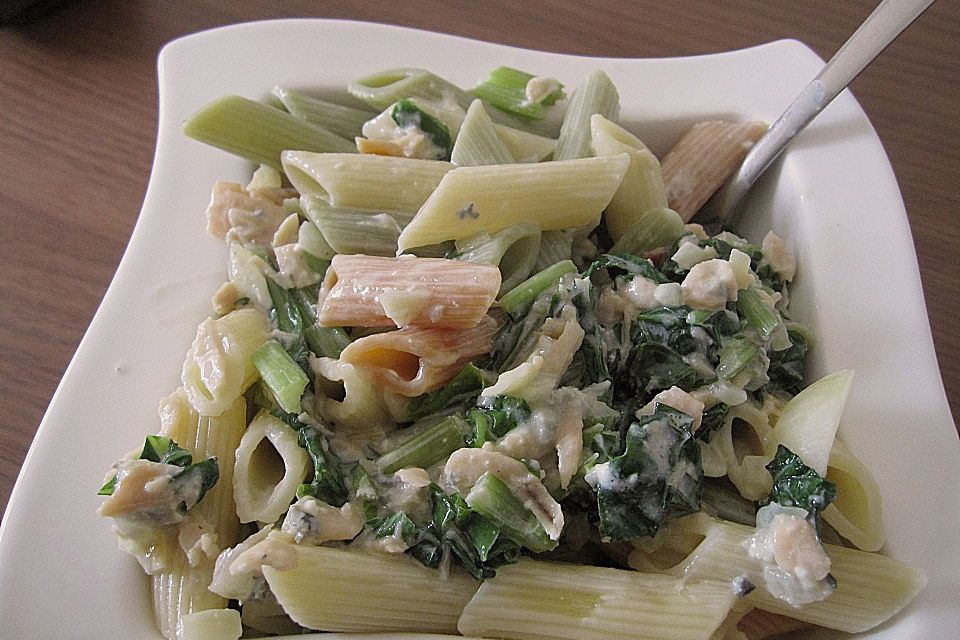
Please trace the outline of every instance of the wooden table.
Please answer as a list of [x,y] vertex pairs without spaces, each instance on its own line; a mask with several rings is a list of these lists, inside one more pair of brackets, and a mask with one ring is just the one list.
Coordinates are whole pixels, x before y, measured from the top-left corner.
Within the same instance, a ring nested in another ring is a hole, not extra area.
[[[26,25],[0,28],[0,508],[5,508],[17,474],[46,407],[117,266],[138,213],[149,175],[157,118],[156,56],[163,43],[185,34],[235,22],[297,16],[355,19],[410,26],[536,49],[603,56],[648,57],[690,55],[739,48],[781,38],[798,38],[827,59],[874,7],[874,0],[736,1],[577,0],[364,2],[288,0],[284,3],[202,0],[102,0],[66,3]],[[941,371],[954,416],[960,411],[960,342],[955,319],[960,313],[960,234],[956,223],[960,210],[960,4],[946,0],[936,3],[855,82],[852,89],[876,128],[888,152],[902,190],[914,238]],[[896,322],[895,302],[889,319]]]

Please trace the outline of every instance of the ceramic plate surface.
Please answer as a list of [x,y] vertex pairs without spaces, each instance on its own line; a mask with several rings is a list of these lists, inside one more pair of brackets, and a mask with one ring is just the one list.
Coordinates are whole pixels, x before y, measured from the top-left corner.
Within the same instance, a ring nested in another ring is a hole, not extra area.
[[[156,156],[142,212],[117,273],[47,411],[14,490],[0,533],[0,618],[3,636],[14,638],[158,638],[151,616],[147,583],[134,559],[118,551],[108,522],[96,517],[97,489],[112,462],[158,428],[157,402],[178,385],[181,363],[199,322],[210,312],[209,298],[225,277],[226,246],[205,234],[204,208],[217,179],[247,180],[250,168],[245,163],[181,136],[178,125],[196,108],[225,93],[261,98],[276,84],[337,95],[350,80],[373,71],[398,66],[425,67],[463,86],[471,86],[497,65],[507,65],[558,78],[570,88],[595,67],[607,72],[621,92],[621,121],[659,154],[693,121],[716,116],[773,120],[823,63],[810,49],[795,41],[781,41],[746,50],[700,57],[664,59],[601,59],[536,52],[395,27],[337,21],[299,20],[243,24],[185,37],[166,46],[159,57],[160,117]],[[819,337],[810,365],[810,379],[848,366],[858,372],[839,432],[874,473],[884,498],[888,554],[920,567],[930,580],[919,600],[868,638],[903,639],[960,637],[960,560],[955,536],[960,526],[960,450],[938,373],[909,226],[894,176],[876,133],[851,95],[845,92],[822,114],[756,188],[740,229],[755,241],[771,226],[792,246],[800,262],[791,308]]]

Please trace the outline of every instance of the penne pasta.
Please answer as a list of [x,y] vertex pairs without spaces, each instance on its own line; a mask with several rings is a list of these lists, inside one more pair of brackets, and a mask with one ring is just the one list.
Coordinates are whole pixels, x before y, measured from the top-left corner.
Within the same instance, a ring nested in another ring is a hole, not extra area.
[[637,225],[648,210],[668,206],[659,162],[640,140],[619,126],[599,114],[594,114],[590,119],[591,143],[595,155],[599,157],[627,153],[630,158],[630,164],[622,182],[604,213],[607,230],[614,242],[618,241],[632,228]]
[[[831,561],[830,572],[836,579],[837,587],[828,598],[796,607],[776,598],[763,588],[755,589],[745,596],[746,602],[757,608],[825,627],[853,633],[865,631],[887,620],[913,599],[926,581],[924,577],[911,567],[888,557],[828,544],[826,548]],[[747,549],[751,537],[756,532],[755,528],[714,519],[700,514],[678,521],[675,526],[700,534],[704,538],[687,558],[665,571],[688,580],[714,580],[729,581],[742,575],[748,577],[756,584],[762,584],[760,563],[749,556]],[[641,566],[642,551],[634,550],[629,559],[631,566]]]
[[540,162],[546,160],[552,156],[556,148],[556,139],[539,135],[504,125],[495,124],[495,129],[501,141],[507,148],[515,163]]
[[501,280],[499,270],[495,267],[437,258],[416,258],[409,256],[395,258],[337,255],[332,262],[322,288],[318,316],[320,323],[327,326],[403,327],[408,326],[455,328],[469,328],[478,325],[486,315],[498,292]]
[[671,149],[661,163],[669,207],[678,213],[685,222],[689,221],[715,192],[737,168],[749,149],[767,131],[767,125],[761,122],[734,123],[725,121],[705,121],[692,126]]
[[594,225],[618,188],[629,165],[628,155],[623,154],[609,157],[546,163],[457,168],[448,173],[400,236],[398,243],[400,251],[450,240],[461,240],[481,232],[496,233],[521,219],[538,225],[544,230]]
[[348,91],[354,96],[381,110],[404,98],[419,97],[442,102],[452,100],[465,110],[473,100],[468,93],[449,82],[424,69],[410,68],[396,68],[379,72],[357,79],[348,86]]
[[490,351],[493,337],[498,327],[497,322],[486,315],[476,327],[462,330],[411,327],[359,338],[346,347],[341,354],[341,360],[359,368],[376,382],[388,389],[406,397],[413,397],[436,390],[453,377],[467,362]]
[[216,416],[228,409],[256,377],[256,370],[251,359],[252,354],[268,340],[269,322],[264,312],[254,309],[240,309],[218,319],[208,319],[200,325],[183,366],[181,378],[186,395],[192,407],[202,416]]
[[333,206],[323,198],[304,196],[301,200],[305,213],[319,231],[325,243],[330,246],[334,253],[347,254],[362,254],[380,256],[395,256],[397,251],[397,240],[403,228],[413,216],[397,213],[393,214],[342,208]]
[[847,540],[859,549],[875,552],[882,548],[885,538],[879,488],[870,471],[840,440],[835,440],[829,458],[826,477],[837,485],[837,500],[823,511],[823,519]]
[[300,119],[284,111],[240,96],[225,96],[208,104],[190,116],[183,124],[183,132],[190,137],[262,165],[267,165],[279,170],[281,166],[280,157],[283,150],[294,148],[308,151],[348,153],[353,152],[353,143],[319,126]]
[[360,134],[362,125],[377,114],[367,110],[354,108],[319,99],[300,92],[277,86],[271,92],[291,114],[306,121],[320,126],[345,139],[350,140]]
[[[283,571],[265,565],[263,572],[269,586],[286,613],[297,623],[307,628],[328,631],[382,632],[393,631],[417,631],[427,633],[455,633],[460,613],[477,589],[478,583],[463,573],[451,572],[446,577],[408,557],[365,553],[340,549],[289,544],[288,549],[295,559],[295,568]],[[325,596],[317,599],[310,594],[319,589]]]
[[421,207],[440,182],[442,177],[455,166],[446,162],[365,154],[319,154],[296,151],[285,151],[282,155],[283,167],[288,177],[301,196],[314,196],[325,198],[334,206],[339,207],[413,214]]
[[464,609],[457,626],[462,634],[523,640],[551,640],[561,638],[576,640],[634,639],[640,637],[651,640],[710,639],[723,622],[736,599],[727,582],[699,581],[606,568],[537,561],[525,559],[516,564],[501,568],[495,578],[485,581]]
[[451,163],[460,166],[478,166],[496,164],[509,164],[514,162],[514,158],[510,151],[499,135],[495,125],[479,100],[474,100],[467,111],[466,116],[461,126],[451,153]]
[[309,460],[307,454],[298,444],[296,432],[284,422],[266,413],[260,413],[250,424],[237,447],[235,457],[236,462],[233,489],[236,505],[236,513],[242,523],[257,522],[271,523],[278,520],[286,511],[295,496],[298,487],[307,475]]
[[554,160],[570,160],[592,156],[590,122],[593,115],[598,114],[609,120],[616,119],[619,112],[619,95],[611,80],[604,72],[597,70],[587,76],[574,91],[570,99],[557,142]]
[[164,434],[178,442],[198,459],[213,456],[226,463],[221,466],[220,479],[197,506],[195,512],[180,528],[178,548],[169,567],[151,577],[151,587],[155,618],[162,634],[167,638],[174,639],[183,616],[200,611],[226,608],[227,600],[209,591],[216,555],[220,550],[236,543],[239,538],[239,523],[231,489],[233,470],[231,460],[246,426],[246,402],[238,397],[227,410],[217,417],[202,417],[191,411],[182,390],[178,390],[161,403],[161,419]]
[[508,291],[528,277],[532,270],[539,253],[541,234],[539,226],[528,223],[519,223],[494,234],[481,233],[460,243],[456,243],[457,259],[467,262],[495,265],[499,267],[502,280],[499,293]]

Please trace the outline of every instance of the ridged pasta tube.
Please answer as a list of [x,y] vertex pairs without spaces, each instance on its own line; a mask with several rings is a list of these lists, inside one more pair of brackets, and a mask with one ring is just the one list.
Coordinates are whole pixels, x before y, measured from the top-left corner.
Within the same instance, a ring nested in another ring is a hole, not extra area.
[[387,212],[416,213],[440,182],[442,177],[455,166],[450,163],[438,161],[364,154],[327,153],[323,154],[295,151],[286,151],[281,155],[284,171],[299,194],[326,198],[333,206]]
[[661,163],[661,167],[668,197],[669,207],[678,213],[685,222],[689,221],[710,197],[736,169],[750,148],[768,130],[765,123],[755,121],[740,123],[721,121],[704,121],[692,126],[671,149]]
[[612,239],[616,242],[638,223],[647,210],[667,207],[667,197],[658,160],[640,140],[625,129],[596,113],[590,120],[591,142],[594,153],[599,157],[627,153],[630,158],[630,164],[622,182],[604,213],[607,229]]
[[475,100],[470,105],[451,152],[451,161],[458,166],[478,166],[496,164],[510,164],[514,162],[512,155],[498,134],[494,124],[484,108],[480,100]]
[[451,98],[464,109],[468,107],[472,98],[467,92],[427,70],[416,68],[395,68],[377,72],[358,79],[348,85],[348,90],[352,95],[381,110],[404,98],[419,97],[434,100],[445,101]]
[[542,233],[538,225],[530,223],[518,223],[494,234],[481,233],[456,245],[459,260],[476,263],[496,265],[500,269],[502,280],[499,292],[503,293],[510,290],[529,276],[537,259],[539,252]]
[[616,119],[619,113],[619,95],[611,80],[603,71],[595,70],[587,76],[575,90],[571,96],[558,138],[554,160],[568,160],[589,157],[592,153],[590,120],[595,113],[611,120]]
[[681,640],[708,640],[723,622],[734,603],[735,597],[727,582],[685,580],[673,577],[618,569],[545,562],[523,559],[518,564],[498,568],[496,577],[486,580],[461,614],[458,628],[462,634],[522,640],[606,640],[610,639]]
[[548,230],[595,225],[621,183],[630,163],[627,154],[570,161],[457,168],[445,175],[436,189],[397,239],[400,251],[450,240],[461,240],[482,232],[494,233],[518,222],[530,222]]
[[[826,599],[796,607],[774,597],[765,588],[756,588],[745,596],[745,601],[755,607],[828,628],[854,633],[866,631],[884,622],[913,600],[926,581],[925,577],[909,565],[882,555],[826,544],[825,548],[831,560],[830,572],[837,580],[837,587]],[[710,518],[702,514],[694,514],[672,524],[673,531],[680,530],[699,534],[704,538],[686,558],[664,571],[687,580],[718,580],[728,582],[739,576],[754,576],[760,584],[761,562],[750,557],[745,542],[756,533],[756,528]],[[650,566],[643,559],[644,553],[638,549],[633,552],[628,560],[631,566]]]
[[[238,541],[240,524],[237,516],[232,492],[233,468],[232,460],[246,425],[246,403],[242,397],[236,398],[228,409],[216,417],[202,417],[190,410],[183,392],[179,390],[161,402],[161,420],[164,434],[189,451],[197,460],[215,456],[219,462],[220,476],[218,482],[191,511],[191,520],[216,533],[215,545],[220,548],[230,547]],[[204,610],[226,608],[227,600],[208,590],[212,579],[215,557],[201,556],[192,563],[185,553],[177,553],[171,567],[152,577],[152,592],[155,617],[162,634],[168,638],[174,638],[180,620],[187,614]],[[184,533],[181,529],[181,546]]]
[[206,320],[199,325],[195,339],[187,354],[182,370],[181,378],[186,395],[191,405],[202,416],[214,416],[221,414],[234,402],[256,377],[256,370],[251,359],[252,354],[267,341],[271,323],[260,309],[247,308],[234,311],[220,318]]
[[310,460],[305,450],[298,445],[297,433],[287,424],[267,413],[260,413],[252,421],[244,434],[236,451],[236,467],[233,482],[233,490],[238,515],[241,522],[276,522],[287,509],[295,496],[298,487],[307,475]]
[[489,316],[485,316],[476,327],[461,330],[409,327],[395,331],[375,334],[357,339],[342,351],[341,360],[362,368],[370,377],[390,390],[407,397],[413,397],[436,390],[453,377],[467,362],[490,351],[493,337],[499,324]]
[[464,573],[452,571],[445,577],[437,570],[428,568],[406,555],[374,554],[330,548],[290,544],[290,548],[297,560],[294,568],[282,571],[270,566],[263,566],[264,576],[277,600],[289,616],[300,625],[316,630],[366,632],[413,631],[424,633],[455,633],[461,612],[480,584]]
[[440,258],[417,258],[410,256],[395,258],[342,254],[334,257],[322,286],[318,316],[320,323],[326,326],[402,327],[410,326],[454,328],[470,328],[476,326],[482,321],[497,295],[501,282],[500,271],[496,267]]
[[883,546],[885,538],[879,488],[870,471],[841,441],[835,440],[829,457],[826,478],[837,485],[837,499],[824,510],[822,517],[829,524],[842,536],[858,548],[867,551],[877,551]]

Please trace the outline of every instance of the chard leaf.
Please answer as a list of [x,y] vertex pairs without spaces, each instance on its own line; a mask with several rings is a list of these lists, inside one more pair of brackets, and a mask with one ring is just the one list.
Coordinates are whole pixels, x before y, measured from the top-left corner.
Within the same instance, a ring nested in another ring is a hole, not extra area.
[[787,333],[792,346],[784,350],[768,352],[770,362],[767,373],[771,381],[762,387],[764,392],[783,391],[791,395],[797,395],[803,388],[803,371],[807,354],[812,343],[812,335],[804,328],[798,325],[788,326]]
[[585,273],[585,277],[589,277],[595,272],[600,269],[614,270],[615,273],[621,272],[630,280],[638,276],[644,277],[658,284],[671,282],[665,276],[656,269],[650,260],[641,257],[625,254],[621,255],[609,254],[602,254],[597,260],[592,263]]
[[[168,437],[157,435],[147,435],[144,445],[138,458],[161,464],[169,464],[181,467],[188,467],[192,462],[192,454]],[[109,496],[113,494],[116,484],[116,474],[98,490],[98,495]]]
[[432,515],[434,524],[442,531],[453,525],[462,526],[470,516],[472,512],[460,494],[456,493],[447,495],[437,484],[431,484],[430,489],[432,501]]
[[409,405],[409,419],[414,422],[431,415],[437,414],[452,408],[460,408],[477,397],[482,389],[494,381],[492,376],[468,362],[459,373],[439,390],[412,398]]
[[[456,493],[447,494],[438,486],[432,483],[430,490],[432,505],[432,520],[423,526],[417,527],[412,537],[412,544],[406,552],[428,567],[437,568],[446,553],[478,580],[494,577],[496,567],[518,561],[520,546],[502,532],[502,528],[469,507],[461,495]],[[385,525],[377,523],[380,528]]]
[[333,506],[340,507],[350,498],[341,461],[330,449],[327,440],[317,427],[305,425],[297,420],[293,416],[289,416],[299,427],[298,444],[306,450],[310,457],[314,468],[313,476],[310,482],[299,486],[297,490],[297,497],[312,496]]
[[641,393],[649,393],[659,389],[665,389],[675,386],[688,390],[701,385],[702,379],[694,368],[685,362],[680,354],[666,346],[650,342],[638,344],[632,351],[628,367],[635,390]]
[[171,464],[176,466],[185,467],[192,463],[192,455],[186,450],[182,448],[171,439],[163,436],[155,435],[146,436],[144,446],[138,458],[164,464]]
[[409,547],[414,544],[417,533],[417,525],[402,511],[393,514],[379,521],[374,528],[374,534],[377,539],[394,536],[404,541]]
[[659,405],[653,414],[631,424],[626,433],[624,452],[608,461],[609,480],[600,481],[596,487],[600,534],[604,537],[614,540],[626,540],[642,536],[652,536],[667,520],[699,510],[703,478],[698,445],[691,432],[693,417],[663,405]]
[[773,479],[773,487],[767,502],[775,502],[783,506],[791,506],[803,508],[815,519],[818,514],[836,499],[836,485],[822,477],[814,470],[803,463],[799,456],[782,444],[778,446],[775,457],[766,467]]
[[696,432],[696,437],[705,442],[710,442],[714,434],[724,423],[729,406],[723,403],[719,403],[708,409],[704,410],[700,426]]
[[487,561],[492,550],[500,535],[500,529],[489,520],[477,514],[471,521],[467,529],[468,534],[478,555],[479,559],[483,562]]
[[174,494],[183,496],[183,500],[178,503],[176,509],[182,515],[199,502],[208,490],[216,484],[219,478],[219,469],[216,457],[212,457],[197,463],[189,465],[172,477],[171,484]]
[[505,435],[519,424],[530,417],[531,411],[527,402],[523,399],[502,395],[491,398],[482,398],[478,401],[484,404],[467,412],[466,419],[471,428],[471,433],[468,439],[468,446],[479,447],[486,441],[492,441]]

